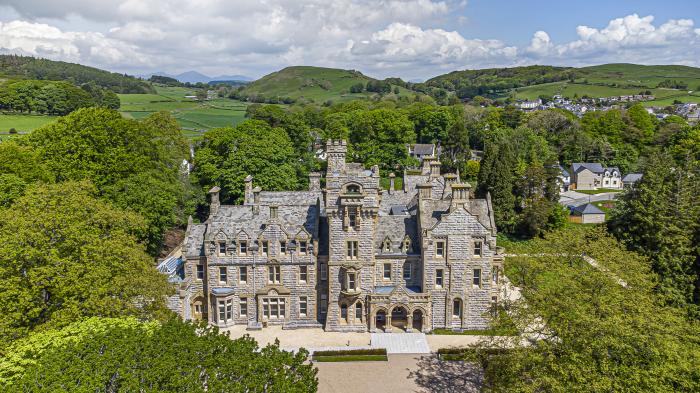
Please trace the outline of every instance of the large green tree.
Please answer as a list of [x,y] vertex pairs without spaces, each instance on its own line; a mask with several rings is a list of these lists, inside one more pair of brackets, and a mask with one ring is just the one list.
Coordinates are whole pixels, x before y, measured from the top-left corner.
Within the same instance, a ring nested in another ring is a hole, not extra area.
[[138,242],[136,235],[146,230],[144,220],[135,214],[118,210],[108,203],[97,198],[97,190],[89,182],[66,182],[50,185],[35,185],[28,188],[24,195],[7,208],[0,210],[0,315],[0,341],[14,340],[37,328],[63,326],[83,316],[110,316],[133,315],[144,317],[158,316],[166,312],[164,302],[170,288],[164,276],[155,269],[152,260]]
[[116,111],[103,108],[89,108],[79,110],[50,124],[36,130],[21,141],[25,144],[32,147],[47,170],[56,181],[89,179],[98,189],[101,195],[123,208],[135,211],[147,219],[149,230],[143,234],[150,253],[156,254],[161,246],[163,233],[169,228],[184,223],[188,213],[192,212],[185,203],[188,196],[197,196],[181,170],[184,159],[188,157],[188,145],[174,119],[168,113],[156,113],[141,121],[125,119]]
[[[295,353],[282,351],[277,343],[260,348],[249,335],[232,341],[227,334],[220,334],[217,328],[204,325],[196,325],[173,319],[162,325],[144,325],[131,321],[119,322],[94,319],[63,329],[77,331],[79,336],[71,340],[70,345],[60,345],[61,341],[66,342],[63,334],[50,334],[60,339],[58,344],[45,345],[46,339],[35,339],[32,343],[39,351],[23,351],[30,356],[28,364],[12,375],[13,379],[5,391],[21,392],[92,391],[119,392],[143,391],[156,392],[315,392],[318,384],[315,367],[307,360],[308,352],[303,349]],[[20,342],[20,350],[29,346]]]
[[[544,240],[538,240],[508,251],[539,256],[535,257],[509,257],[506,261],[506,274],[523,295],[517,300],[504,302],[507,318],[494,320],[495,324],[503,323],[514,324],[523,335],[513,337],[494,337],[477,344],[471,358],[484,368],[484,391],[491,392],[695,392],[700,389],[700,342],[697,338],[700,331],[696,323],[689,322],[679,310],[663,305],[653,291],[654,277],[645,258],[626,250],[600,228],[589,230],[570,230],[551,234]],[[593,257],[597,263],[594,267],[581,255]]]
[[298,155],[291,140],[284,129],[272,127],[262,120],[248,120],[233,128],[223,128],[211,130],[205,134],[195,154],[194,173],[203,188],[208,189],[216,185],[221,187],[223,197],[232,202],[241,201],[244,195],[244,179],[249,175],[254,176],[254,184],[265,190],[294,190],[300,188],[304,179]]
[[608,225],[611,231],[631,249],[635,250],[651,258],[654,270],[659,276],[657,288],[669,302],[678,306],[690,305],[692,313],[700,316],[698,293],[698,280],[700,276],[700,249],[698,245],[700,229],[700,167],[697,161],[689,160],[687,155],[681,156],[679,161],[675,161],[671,155],[662,153],[651,157],[643,173],[643,178],[633,188],[622,195],[613,211]]

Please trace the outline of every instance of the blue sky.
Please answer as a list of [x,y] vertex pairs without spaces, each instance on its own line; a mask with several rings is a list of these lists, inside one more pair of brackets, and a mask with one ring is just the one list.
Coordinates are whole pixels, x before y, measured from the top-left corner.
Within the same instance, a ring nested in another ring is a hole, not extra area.
[[679,1],[645,0],[591,0],[581,1],[561,0],[517,1],[495,0],[470,0],[463,14],[470,21],[459,27],[455,26],[462,35],[481,38],[496,37],[516,45],[526,45],[536,29],[546,31],[561,41],[569,41],[577,39],[575,27],[581,25],[603,27],[612,19],[632,14],[645,15],[653,15],[658,20],[691,18],[700,23],[700,2],[691,0]]
[[648,64],[679,64],[700,66],[700,4],[696,1],[611,1],[587,1],[421,0],[66,0],[51,2],[43,0],[0,0],[0,52],[25,54],[86,64],[121,72],[140,74],[158,71],[173,73],[194,70],[213,76],[240,74],[257,77],[290,65],[310,65],[355,69],[376,77],[398,76],[407,79],[423,79],[454,70],[539,64],[580,66],[617,62]]

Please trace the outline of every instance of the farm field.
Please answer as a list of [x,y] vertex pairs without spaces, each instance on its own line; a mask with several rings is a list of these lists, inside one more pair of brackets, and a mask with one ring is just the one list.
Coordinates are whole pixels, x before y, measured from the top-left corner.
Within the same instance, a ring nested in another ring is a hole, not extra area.
[[10,128],[15,128],[18,132],[18,134],[22,134],[30,132],[58,118],[54,116],[24,115],[8,115],[0,114],[0,140],[4,140],[12,138],[15,134],[9,134]]
[[146,117],[152,113],[160,111],[169,111],[183,129],[183,133],[189,138],[193,138],[201,134],[201,132],[213,128],[231,126],[235,125],[243,121],[247,103],[225,99],[219,99],[203,102],[198,102],[184,97],[188,95],[193,95],[195,91],[182,87],[156,87],[157,94],[119,94],[122,104],[120,110],[123,115],[128,118],[141,119]]
[[585,95],[591,97],[606,97],[624,95],[631,95],[638,94],[642,91],[649,90],[658,99],[650,102],[670,100],[671,102],[675,99],[681,99],[697,93],[689,93],[686,91],[662,88],[624,88],[565,82],[555,82],[544,84],[536,85],[515,89],[515,99],[536,99],[541,95],[552,96],[558,94],[567,97],[572,98],[575,94],[580,97]]

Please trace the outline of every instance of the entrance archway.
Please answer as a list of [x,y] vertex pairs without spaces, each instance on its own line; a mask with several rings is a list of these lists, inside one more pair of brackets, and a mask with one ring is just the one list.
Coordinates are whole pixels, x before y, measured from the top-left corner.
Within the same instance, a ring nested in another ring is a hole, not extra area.
[[420,332],[422,331],[423,318],[423,314],[421,310],[416,310],[413,312],[412,319],[412,328],[417,331]]
[[375,327],[378,329],[385,330],[386,326],[386,312],[382,310],[381,310],[376,313],[375,322]]
[[408,326],[407,315],[407,309],[402,306],[398,306],[391,310],[391,326],[397,328],[404,329]]

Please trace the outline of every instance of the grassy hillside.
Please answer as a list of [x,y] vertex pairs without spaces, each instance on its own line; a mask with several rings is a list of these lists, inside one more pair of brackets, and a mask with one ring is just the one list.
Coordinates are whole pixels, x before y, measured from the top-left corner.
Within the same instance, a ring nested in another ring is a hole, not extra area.
[[429,88],[451,91],[461,98],[471,98],[478,94],[498,99],[508,97],[519,99],[532,99],[542,96],[551,96],[557,94],[567,97],[579,96],[601,97],[636,94],[649,91],[658,98],[654,101],[646,102],[645,105],[667,105],[676,100],[683,101],[698,101],[697,91],[700,90],[700,68],[669,65],[650,66],[619,63],[579,68],[539,66],[457,71],[436,77],[416,86],[418,90]]
[[[368,77],[357,71],[307,66],[293,66],[270,74],[249,84],[242,89],[240,95],[252,98],[259,96],[268,98],[275,97],[284,98],[288,97],[295,100],[304,99],[320,103],[330,100],[337,101],[346,101],[356,99],[363,99],[373,96],[373,92],[349,93],[352,85],[365,84],[376,79]],[[404,88],[392,85],[392,90],[395,86],[399,88],[399,95],[409,95],[414,93]]]
[[101,87],[109,89],[117,93],[150,93],[154,90],[147,82],[128,76],[78,64],[14,55],[0,55],[0,77],[12,78],[45,80],[66,81],[77,85],[92,82]]
[[140,119],[145,117],[154,112],[163,111],[169,111],[183,128],[183,133],[189,137],[195,137],[201,134],[201,131],[212,128],[230,126],[235,125],[243,121],[247,104],[242,102],[229,99],[218,99],[200,102],[185,98],[185,96],[194,94],[194,90],[183,87],[174,87],[156,86],[156,94],[119,94],[122,105],[120,109],[124,117]]

